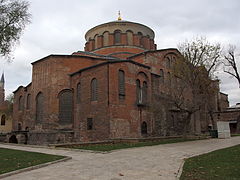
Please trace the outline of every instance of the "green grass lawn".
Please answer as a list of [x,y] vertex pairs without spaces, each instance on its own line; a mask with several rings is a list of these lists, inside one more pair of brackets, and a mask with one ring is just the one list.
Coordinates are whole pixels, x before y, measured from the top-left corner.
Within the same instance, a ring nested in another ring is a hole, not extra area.
[[151,146],[163,144],[175,143],[180,142],[190,141],[199,140],[197,139],[186,139],[179,138],[175,139],[165,139],[160,141],[152,142],[144,142],[128,143],[124,143],[106,144],[98,144],[82,146],[76,146],[72,148],[88,150],[99,151],[109,151],[128,148],[140,147],[147,146]]
[[239,180],[240,178],[240,145],[236,146],[219,150],[206,154],[194,157],[187,159],[183,167],[183,171],[180,180]]
[[45,154],[41,153],[31,152],[16,150],[1,148],[0,149],[0,174],[6,173],[12,171],[28,167],[44,163],[57,160],[64,158],[64,156],[60,156]]
[[231,137],[240,136],[240,134],[231,134]]

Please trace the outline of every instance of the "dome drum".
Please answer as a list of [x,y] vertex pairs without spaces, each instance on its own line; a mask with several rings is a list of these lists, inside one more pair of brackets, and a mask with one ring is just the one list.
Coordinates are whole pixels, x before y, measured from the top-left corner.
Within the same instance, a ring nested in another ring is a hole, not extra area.
[[155,37],[153,30],[146,26],[141,24],[125,21],[113,21],[115,22],[106,23],[95,27],[91,29],[86,33],[85,38],[86,38],[85,51],[93,51],[101,48],[105,48],[109,46],[129,46],[134,47],[134,46],[142,48],[146,50],[154,50],[156,49],[156,45],[154,43],[154,35]]

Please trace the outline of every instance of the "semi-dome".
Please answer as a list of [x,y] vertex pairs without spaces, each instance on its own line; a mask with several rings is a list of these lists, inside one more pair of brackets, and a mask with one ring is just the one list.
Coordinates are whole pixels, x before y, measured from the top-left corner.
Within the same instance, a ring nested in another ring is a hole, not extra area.
[[90,29],[85,35],[86,42],[85,47],[85,51],[91,51],[102,54],[121,53],[125,52],[126,53],[137,53],[148,50],[155,50],[156,46],[154,43],[154,39],[155,35],[152,29],[142,24],[128,21],[119,20],[110,22],[101,24]]

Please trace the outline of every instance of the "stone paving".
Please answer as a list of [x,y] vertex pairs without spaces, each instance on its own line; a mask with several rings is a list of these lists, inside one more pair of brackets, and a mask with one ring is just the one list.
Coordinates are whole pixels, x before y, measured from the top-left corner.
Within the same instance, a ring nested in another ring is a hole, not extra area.
[[14,175],[5,178],[3,179],[10,180],[66,180],[176,180],[178,172],[185,159],[186,158],[200,154],[203,154],[215,150],[240,144],[240,136],[228,139],[213,139],[170,144],[161,145],[127,149],[120,150],[105,154],[101,153],[93,153],[85,151],[62,150],[45,148],[23,146],[4,144],[0,144],[0,147],[23,150],[69,156],[73,158],[65,162],[55,164],[45,167]]

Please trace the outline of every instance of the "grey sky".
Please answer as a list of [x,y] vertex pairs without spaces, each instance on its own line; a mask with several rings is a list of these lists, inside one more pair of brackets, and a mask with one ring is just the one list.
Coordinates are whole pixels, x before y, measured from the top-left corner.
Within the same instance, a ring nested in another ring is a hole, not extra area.
[[[30,11],[32,15],[32,23],[28,25],[22,37],[19,45],[17,45],[13,53],[14,59],[12,63],[7,63],[1,59],[0,64],[0,71],[4,69],[6,82],[6,90],[7,94],[15,90],[21,85],[26,86],[31,80],[31,63],[50,54],[70,54],[79,50],[83,50],[85,42],[84,36],[87,30],[99,24],[111,21],[116,20],[118,10],[121,10],[123,20],[138,22],[144,24],[152,28],[155,32],[155,41],[159,49],[163,48],[176,47],[179,42],[198,36],[205,36],[212,42],[220,42],[222,45],[235,44],[240,51],[240,0],[169,0],[110,0],[48,0],[31,0]],[[240,101],[240,91],[236,80],[223,73],[217,74],[221,80],[221,91],[229,94],[230,103],[233,104]]]

